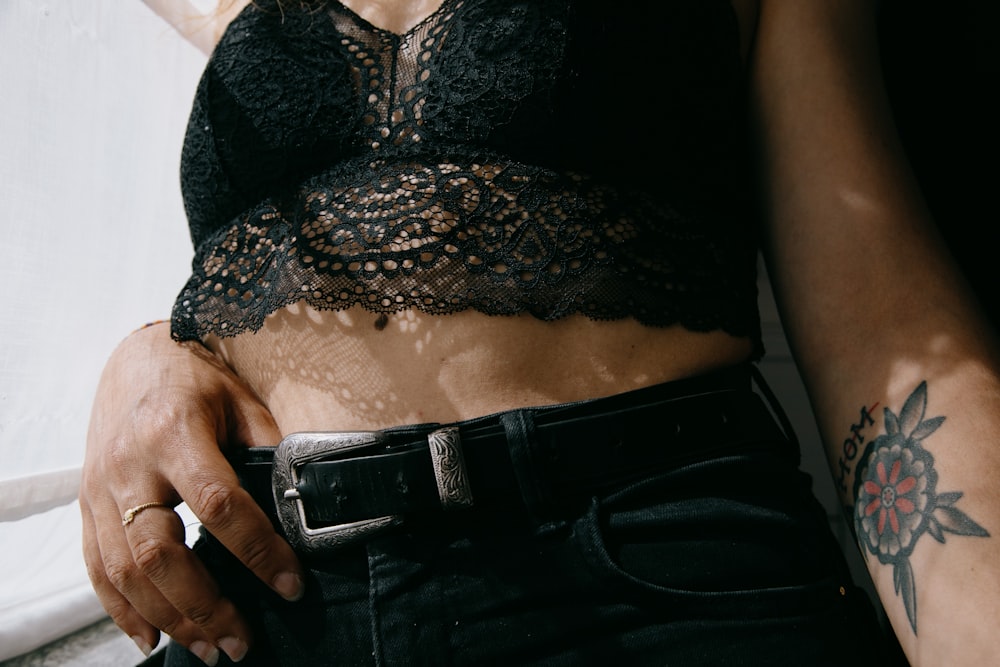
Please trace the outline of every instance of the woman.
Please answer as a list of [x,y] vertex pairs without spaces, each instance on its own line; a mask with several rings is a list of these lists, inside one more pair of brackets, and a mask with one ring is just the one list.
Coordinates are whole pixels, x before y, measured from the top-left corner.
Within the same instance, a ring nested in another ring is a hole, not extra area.
[[[801,474],[793,444],[750,389],[749,365],[762,354],[753,285],[757,242],[751,173],[758,184],[765,248],[788,332],[824,436],[833,473],[890,620],[911,664],[971,663],[991,657],[1000,581],[993,539],[1000,509],[989,481],[999,469],[1000,388],[995,342],[938,241],[894,140],[877,73],[873,9],[861,0],[810,2],[677,0],[660,4],[657,18],[593,3],[432,0],[411,3],[352,0],[303,7],[262,3],[242,9],[219,40],[197,95],[185,147],[185,201],[196,249],[193,275],[175,305],[172,327],[154,325],[127,338],[109,361],[95,402],[81,502],[90,577],[112,618],[146,651],[164,630],[174,639],[169,664],[245,659],[256,664],[418,663],[875,664],[885,659],[871,608],[851,583]],[[209,533],[193,555],[171,506],[185,500]],[[749,116],[757,162],[750,170],[744,138]],[[317,449],[336,462],[302,462]]]

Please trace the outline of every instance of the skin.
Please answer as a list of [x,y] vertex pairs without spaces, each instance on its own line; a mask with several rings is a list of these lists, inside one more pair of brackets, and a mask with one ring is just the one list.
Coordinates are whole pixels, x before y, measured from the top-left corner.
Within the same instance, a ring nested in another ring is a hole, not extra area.
[[[918,385],[926,381],[926,417],[944,416],[945,422],[921,444],[933,455],[939,491],[963,493],[957,505],[985,531],[995,536],[1000,528],[1000,496],[995,483],[1000,467],[1000,367],[997,342],[939,238],[898,145],[876,63],[875,21],[870,3],[853,0],[802,3],[769,0],[762,3],[752,66],[761,161],[760,170],[770,230],[766,251],[785,328],[827,446],[831,467],[838,479],[844,442],[859,419],[859,408],[879,405],[897,414]],[[911,665],[991,664],[997,655],[995,632],[1000,616],[1000,555],[995,538],[949,537],[946,544],[921,537],[908,559],[915,578],[918,632],[914,632],[893,580],[894,567],[862,551],[895,632]],[[891,432],[885,411],[877,408],[863,430],[868,439]],[[850,463],[841,497],[845,506],[853,507],[858,458]]]
[[80,499],[83,522],[83,546],[90,579],[109,616],[147,653],[157,643],[160,628],[211,664],[218,657],[217,645],[235,659],[246,653],[251,633],[232,604],[223,599],[204,568],[184,544],[184,530],[177,514],[157,506],[140,512],[129,526],[122,526],[121,517],[125,510],[155,498],[171,505],[185,500],[195,514],[264,581],[289,600],[301,596],[301,569],[290,547],[272,530],[269,520],[238,483],[222,452],[232,447],[272,444],[280,437],[272,417],[253,392],[213,355],[197,344],[178,345],[170,339],[167,326],[157,325],[131,335],[113,353],[100,380],[90,424]]
[[[211,664],[221,650],[238,659],[253,642],[245,623],[186,548],[178,519],[165,508],[150,508],[124,528],[120,518],[125,509],[151,500],[186,501],[197,517],[264,581],[291,599],[299,596],[300,564],[237,482],[222,454],[227,448],[273,444],[292,430],[374,428],[411,421],[452,421],[502,409],[600,396],[689,375],[748,358],[751,343],[719,333],[697,334],[677,328],[651,330],[629,321],[594,323],[579,317],[545,324],[528,317],[492,318],[469,312],[437,319],[404,312],[379,323],[376,316],[356,309],[332,315],[292,309],[276,314],[259,334],[207,341],[215,355],[198,346],[175,344],[162,324],[128,337],[113,354],[97,388],[81,492],[85,555],[93,585],[113,620],[144,649],[156,644],[161,629]],[[766,256],[787,332],[816,414],[846,509],[854,506],[859,457],[845,458],[843,442],[856,434],[871,440],[892,429],[878,409],[859,423],[859,408],[882,405],[897,413],[919,384],[926,383],[927,415],[947,419],[922,445],[932,454],[938,485],[986,533],[1000,533],[1000,498],[994,482],[1000,472],[1000,370],[996,342],[937,236],[895,139],[877,68],[872,4],[866,0],[821,0],[806,2],[736,0],[753,87],[761,189],[769,223]],[[893,567],[867,552],[869,569],[911,665],[988,664],[1000,615],[1000,557],[994,538],[957,536],[944,543],[921,537],[906,558],[915,580],[919,634],[894,588]],[[352,0],[344,4],[374,25],[403,33],[436,8],[439,1]],[[210,34],[217,35],[242,3],[232,3],[215,18]],[[877,471],[861,480],[878,483]]]

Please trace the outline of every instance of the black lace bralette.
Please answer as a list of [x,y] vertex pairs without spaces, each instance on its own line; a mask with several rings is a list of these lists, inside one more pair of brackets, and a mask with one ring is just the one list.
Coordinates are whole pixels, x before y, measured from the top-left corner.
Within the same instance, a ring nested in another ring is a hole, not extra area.
[[727,332],[760,340],[756,295],[756,231],[749,201],[744,130],[744,75],[737,22],[728,0],[660,0],[651,14],[647,4],[560,0],[444,0],[439,9],[403,35],[377,28],[335,0],[305,11],[258,0],[233,20],[213,53],[197,90],[182,153],[182,189],[195,251],[193,273],[173,309],[173,333],[178,340],[256,330],[275,309],[300,301],[323,310],[359,305],[381,314],[412,308],[439,315],[474,309],[494,316],[527,312],[546,321],[580,313],[594,319],[634,318],[645,324]]

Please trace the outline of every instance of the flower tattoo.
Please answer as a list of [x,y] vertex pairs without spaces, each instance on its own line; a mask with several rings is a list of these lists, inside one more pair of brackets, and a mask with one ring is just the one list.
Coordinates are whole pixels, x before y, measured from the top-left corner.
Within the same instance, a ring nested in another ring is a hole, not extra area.
[[941,543],[945,543],[945,532],[961,535],[988,537],[988,532],[953,505],[962,497],[962,492],[936,493],[937,473],[933,467],[934,458],[923,446],[923,441],[943,424],[945,417],[925,418],[927,399],[926,382],[922,382],[906,400],[898,416],[889,409],[885,408],[885,433],[869,443],[860,460],[854,484],[856,503],[853,510],[854,529],[862,549],[875,556],[882,564],[892,565],[895,591],[901,598],[913,631],[917,633],[915,581],[909,558],[916,542],[925,532]]
[[928,493],[933,493],[932,469],[929,461],[918,455],[894,440],[904,440],[898,437],[890,437],[868,459],[869,466],[874,463],[874,475],[870,474],[860,487],[858,517],[861,535],[867,548],[884,562],[888,559],[904,557],[910,553],[916,538],[921,532],[924,516],[929,500]]

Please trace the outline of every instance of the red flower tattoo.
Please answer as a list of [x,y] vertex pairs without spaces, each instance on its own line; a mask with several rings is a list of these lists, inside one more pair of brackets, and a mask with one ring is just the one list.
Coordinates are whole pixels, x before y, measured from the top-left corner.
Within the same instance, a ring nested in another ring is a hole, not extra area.
[[990,534],[954,505],[962,496],[962,492],[936,493],[937,473],[934,467],[934,458],[923,446],[923,441],[945,422],[944,416],[925,418],[927,399],[926,382],[919,385],[906,400],[898,416],[889,409],[885,409],[885,433],[870,442],[860,460],[854,485],[856,503],[853,512],[855,533],[864,553],[876,556],[881,563],[892,565],[895,591],[901,597],[913,631],[917,632],[915,580],[909,558],[918,539],[926,532],[943,544],[946,532],[961,535],[986,537]]

